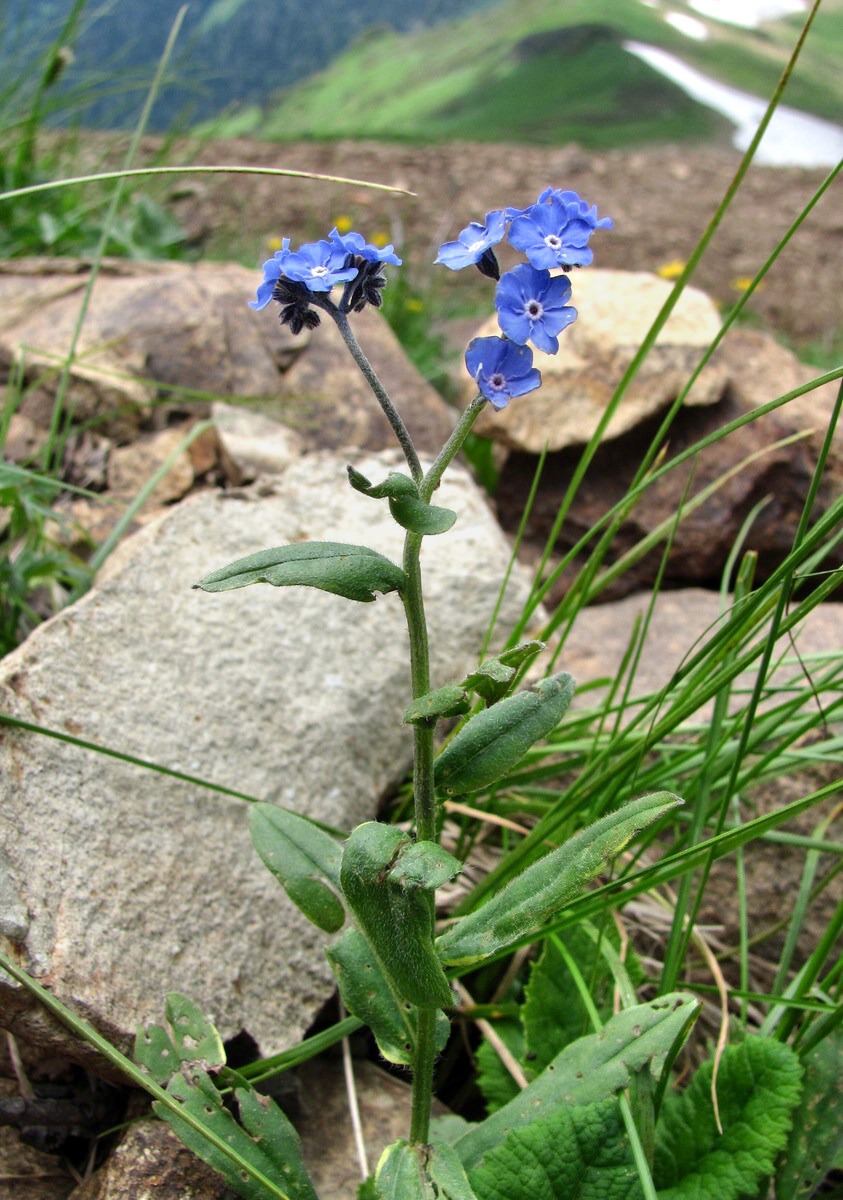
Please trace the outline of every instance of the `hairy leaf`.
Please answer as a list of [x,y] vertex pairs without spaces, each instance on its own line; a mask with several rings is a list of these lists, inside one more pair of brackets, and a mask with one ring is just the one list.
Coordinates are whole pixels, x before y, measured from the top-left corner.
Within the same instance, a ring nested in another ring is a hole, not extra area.
[[326,932],[333,933],[341,928],[345,919],[345,910],[337,894],[339,887],[339,870],[342,851],[340,844],[327,833],[305,817],[272,804],[257,803],[250,806],[249,823],[253,843],[263,862],[284,887],[290,899],[310,921]]
[[[580,892],[636,834],[683,801],[669,792],[658,792],[633,801],[578,833],[556,850],[535,862],[476,910],[458,920],[437,939],[437,950],[443,962],[455,965],[472,964],[538,930]],[[505,701],[486,713],[498,711]]]
[[523,1127],[550,1114],[560,1105],[576,1107],[602,1102],[627,1086],[632,1073],[648,1066],[656,1081],[671,1061],[699,1010],[700,1004],[694,997],[680,993],[672,993],[655,1001],[627,1009],[611,1019],[600,1032],[579,1039],[565,1048],[532,1083],[510,1102],[480,1123],[471,1127],[455,1141],[454,1147],[470,1176],[473,1168],[514,1129]]
[[302,542],[286,546],[264,550],[238,560],[206,576],[193,587],[209,592],[219,592],[262,582],[277,586],[309,586],[361,602],[374,602],[376,592],[402,591],[407,581],[403,570],[384,556],[364,546],[330,542]]
[[839,1033],[823,1039],[802,1061],[805,1072],[802,1097],[793,1114],[793,1124],[785,1153],[776,1173],[776,1200],[807,1200],[833,1168],[843,1166],[843,1039]]
[[246,1200],[277,1200],[279,1193],[293,1200],[318,1200],[302,1158],[299,1138],[289,1121],[271,1098],[259,1095],[251,1089],[236,1089],[235,1094],[242,1124],[223,1106],[221,1095],[206,1072],[193,1070],[187,1078],[177,1073],[170,1082],[168,1089],[187,1111],[223,1139],[240,1157],[275,1187],[267,1188],[261,1180],[240,1169],[221,1151],[209,1143],[190,1126],[157,1101],[152,1105],[157,1114],[168,1122],[183,1143],[224,1177],[229,1187]]
[[139,1029],[135,1039],[134,1059],[158,1083],[165,1084],[183,1064],[200,1066],[207,1070],[219,1069],[225,1065],[225,1052],[217,1030],[201,1010],[187,996],[174,992],[166,996],[165,1013],[171,1032],[167,1032],[163,1027],[154,1025]]
[[[452,1004],[451,990],[433,945],[434,923],[432,889],[443,881],[443,868],[453,876],[460,868],[460,862],[448,855],[449,865],[444,863],[442,850],[433,842],[416,843],[396,827],[376,822],[367,822],[354,829],[344,847],[340,875],[343,896],[398,995],[421,1007],[442,1008]],[[430,858],[432,874],[425,880],[420,866],[426,855]],[[409,883],[402,879],[402,861],[407,855]]]
[[404,723],[429,724],[440,718],[455,716],[467,712],[470,706],[466,692],[462,686],[454,685],[447,685],[425,694],[413,700],[404,713],[403,718]]
[[463,682],[463,686],[477,692],[488,705],[494,704],[508,694],[518,668],[545,648],[545,643],[538,641],[527,641],[505,650],[499,655],[484,661]]
[[400,1140],[386,1148],[379,1161],[375,1177],[376,1194],[382,1200],[477,1200],[459,1160],[450,1146],[436,1143],[419,1148]]
[[511,1132],[501,1144],[490,1149],[481,1165],[469,1171],[469,1179],[478,1200],[639,1200],[641,1189],[616,1100],[610,1100],[575,1108],[560,1107],[542,1119]]
[[518,693],[478,713],[467,722],[440,754],[435,762],[434,775],[437,788],[450,794],[471,792],[490,785],[501,778],[518,763],[533,745],[552,731],[563,717],[574,695],[575,683],[570,675],[563,673],[542,680],[531,690]]
[[[371,946],[358,928],[349,928],[327,951],[327,956],[337,981],[343,1003],[348,1010],[370,1028],[385,1059],[399,1065],[412,1066],[415,1058],[418,1027],[418,1009],[398,994],[383,970]],[[437,1014],[436,1038],[437,1053],[445,1047],[450,1031],[450,1023],[443,1012]]]
[[354,489],[373,498],[387,498],[393,519],[404,528],[414,533],[426,535],[443,533],[452,527],[456,520],[456,513],[448,509],[430,505],[421,499],[418,488],[413,480],[399,472],[392,472],[382,483],[374,485],[360,472],[349,465],[348,469],[349,481]]
[[723,1134],[718,1131],[711,1097],[712,1061],[702,1064],[685,1092],[666,1094],[656,1131],[656,1149],[653,1174],[660,1200],[733,1200],[756,1195],[763,1180],[773,1172],[776,1157],[786,1144],[794,1110],[800,1099],[802,1070],[797,1053],[777,1040],[755,1036],[727,1049],[721,1060],[717,1080],[717,1094]]

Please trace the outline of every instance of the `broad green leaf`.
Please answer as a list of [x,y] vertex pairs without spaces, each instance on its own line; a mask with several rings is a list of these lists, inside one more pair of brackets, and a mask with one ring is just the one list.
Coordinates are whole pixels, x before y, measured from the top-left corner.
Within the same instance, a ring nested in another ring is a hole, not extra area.
[[[419,880],[419,855],[427,852],[436,864],[441,865],[441,850],[433,843],[413,843],[411,838],[396,827],[376,822],[367,822],[354,829],[344,847],[340,873],[342,892],[351,911],[398,995],[419,1007],[442,1008],[452,1004],[451,990],[433,946],[434,924],[432,888]],[[414,846],[413,885],[406,887],[392,871],[400,864],[401,856]],[[454,875],[461,864],[452,859]]]
[[476,692],[490,705],[497,702],[507,694],[520,666],[545,648],[545,643],[538,641],[528,641],[517,645],[492,658],[486,660],[463,681],[463,686]]
[[[279,1190],[291,1200],[318,1200],[303,1162],[298,1136],[290,1123],[271,1098],[259,1095],[250,1089],[236,1089],[235,1094],[242,1124],[238,1124],[231,1112],[223,1106],[222,1096],[204,1070],[192,1070],[188,1078],[176,1073],[167,1088],[189,1113],[225,1141],[240,1158],[257,1172],[258,1179],[244,1171],[191,1127],[159,1102],[152,1104],[156,1113],[170,1124],[183,1143],[224,1177],[229,1187],[246,1200],[276,1200]],[[262,1179],[275,1185],[275,1189],[266,1187]]]
[[518,693],[476,714],[465,724],[437,758],[434,769],[436,786],[448,794],[466,793],[486,787],[500,779],[517,764],[534,744],[553,730],[562,718],[573,697],[575,684],[571,676],[564,673],[541,680],[532,690]]
[[717,1078],[717,1095],[723,1134],[718,1131],[711,1096],[713,1063],[709,1060],[697,1070],[690,1085],[681,1093],[667,1093],[663,1102],[656,1131],[656,1149],[653,1174],[660,1200],[731,1200],[756,1196],[762,1183],[773,1171],[776,1158],[786,1145],[794,1111],[800,1100],[802,1069],[797,1053],[777,1040],[755,1036],[727,1049],[721,1060]]
[[[397,994],[383,970],[372,948],[358,928],[348,928],[327,951],[327,956],[335,976],[343,1003],[350,1013],[362,1021],[370,1028],[382,1055],[388,1062],[411,1067],[415,1060],[418,1024],[418,1009]],[[450,1023],[444,1012],[437,1013],[436,1052],[443,1050],[450,1032]]]
[[265,550],[238,560],[204,577],[195,587],[208,592],[219,592],[262,582],[277,586],[310,586],[357,601],[373,602],[377,592],[403,591],[406,581],[403,570],[384,556],[364,546],[330,542],[303,542]]
[[[532,964],[521,1014],[525,1035],[525,1062],[530,1077],[539,1073],[564,1046],[591,1031],[592,1027],[589,1015],[568,966],[552,938],[544,942],[540,958]],[[558,935],[587,984],[589,992],[603,1022],[611,1017],[613,1009],[614,977],[605,957],[601,952],[601,940],[595,941],[582,926],[576,926]],[[601,935],[614,945],[620,940],[613,924]],[[633,957],[633,971],[638,966]]]
[[333,933],[341,928],[345,919],[345,910],[337,894],[339,887],[339,870],[342,851],[341,845],[327,833],[305,817],[269,803],[257,803],[250,806],[249,823],[253,843],[263,862],[284,887],[290,899],[310,921],[326,932]]
[[681,993],[672,993],[655,1001],[625,1010],[608,1021],[601,1031],[579,1039],[562,1050],[541,1074],[509,1103],[455,1140],[454,1147],[471,1178],[474,1167],[513,1130],[544,1119],[560,1105],[573,1107],[594,1104],[613,1096],[627,1086],[632,1073],[648,1067],[657,1081],[685,1037],[700,1008],[697,998]]
[[380,1200],[477,1200],[462,1166],[453,1150],[446,1143],[415,1147],[402,1140],[387,1147],[380,1159],[375,1176],[376,1193]]
[[[683,802],[669,792],[657,792],[631,802],[578,833],[557,849],[531,865],[475,911],[459,919],[437,939],[437,950],[443,962],[450,965],[472,964],[538,930],[583,889],[628,843],[640,831]],[[503,702],[480,716],[497,711],[509,702]]]
[[786,1150],[776,1172],[776,1200],[807,1200],[814,1192],[833,1168],[843,1166],[843,1046],[843,1037],[838,1033],[825,1038],[808,1054],[801,1058],[805,1073],[801,1100],[793,1113],[793,1123]]
[[225,1051],[216,1028],[199,1008],[187,996],[174,992],[166,996],[165,1013],[171,1032],[155,1025],[139,1029],[135,1039],[134,1060],[149,1073],[156,1082],[165,1084],[185,1063],[208,1070],[221,1069],[225,1064]]
[[393,519],[404,528],[414,533],[426,535],[443,533],[452,527],[456,520],[456,513],[448,509],[432,506],[421,499],[418,488],[413,480],[399,472],[393,472],[380,484],[372,485],[368,479],[353,467],[348,466],[349,482],[354,489],[373,498],[387,498]]
[[616,1100],[610,1100],[575,1108],[560,1107],[540,1120],[511,1132],[500,1144],[490,1149],[481,1165],[469,1171],[469,1179],[478,1200],[640,1200],[641,1188]]
[[457,685],[446,685],[413,700],[404,713],[403,718],[404,723],[430,724],[441,718],[461,715],[469,710],[470,705],[464,688]]

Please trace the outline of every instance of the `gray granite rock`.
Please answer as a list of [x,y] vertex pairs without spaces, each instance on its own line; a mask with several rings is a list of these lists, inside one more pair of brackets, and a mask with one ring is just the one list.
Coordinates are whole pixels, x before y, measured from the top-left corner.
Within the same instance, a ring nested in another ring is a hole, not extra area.
[[[364,543],[400,560],[401,535],[383,504],[348,489],[344,459],[323,453],[303,458],[272,483],[236,493],[197,493],[146,527],[114,553],[93,592],[42,626],[1,665],[3,710],[23,720],[255,797],[287,805],[343,829],[370,817],[408,769],[412,740],[400,717],[409,695],[406,629],[401,605],[394,593],[363,605],[310,589],[256,586],[214,596],[190,589],[208,571],[261,548],[310,538]],[[5,857],[3,946],[19,963],[125,1050],[138,1023],[161,1018],[166,991],[184,990],[209,1012],[226,1038],[245,1028],[268,1054],[298,1041],[334,986],[323,953],[324,938],[301,917],[257,859],[249,840],[243,799],[59,740],[5,727],[0,732],[0,847]],[[425,542],[434,684],[457,677],[475,662],[510,551],[479,490],[463,471],[453,469],[436,498],[461,514],[452,532]],[[1,1022],[21,1038],[83,1058],[84,1054],[21,990],[0,974]],[[526,597],[525,579],[516,573],[503,608],[504,629]],[[372,479],[382,478],[396,459],[384,456],[355,463]]]

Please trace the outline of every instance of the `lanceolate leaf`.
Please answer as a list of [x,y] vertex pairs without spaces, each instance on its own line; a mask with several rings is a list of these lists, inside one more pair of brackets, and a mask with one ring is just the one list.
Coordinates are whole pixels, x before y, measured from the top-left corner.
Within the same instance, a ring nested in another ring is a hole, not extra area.
[[575,685],[571,676],[564,673],[543,679],[531,690],[518,693],[478,713],[468,721],[441,753],[435,763],[435,780],[437,787],[449,794],[470,792],[493,784],[514,767],[534,744],[553,730],[562,718],[573,697]]
[[656,1081],[671,1061],[699,1010],[700,1004],[694,997],[681,993],[672,993],[655,1001],[625,1010],[607,1022],[600,1032],[579,1039],[565,1048],[532,1083],[507,1104],[457,1139],[453,1145],[469,1175],[491,1150],[505,1139],[510,1131],[544,1119],[560,1106],[576,1107],[597,1103],[614,1095],[628,1085],[632,1073],[648,1066]]
[[[396,993],[367,940],[359,930],[353,927],[346,930],[327,951],[327,956],[337,981],[343,1003],[350,1013],[365,1023],[370,1029],[384,1058],[397,1065],[412,1066],[415,1060],[418,1029],[418,1009]],[[450,1023],[443,1012],[437,1014],[436,1037],[437,1053],[445,1047],[450,1031]]]
[[310,921],[326,932],[333,933],[341,928],[345,919],[345,910],[337,894],[339,890],[339,870],[342,851],[341,845],[323,830],[301,815],[268,803],[257,803],[250,806],[249,821],[253,843],[263,862],[281,883],[290,898]]
[[[478,962],[529,934],[537,931],[583,889],[627,844],[639,831],[657,820],[683,801],[669,792],[658,792],[636,800],[581,831],[556,850],[534,863],[475,911],[457,921],[437,939],[437,950],[443,962],[450,965],[466,965]],[[486,712],[498,711],[507,701]]]
[[[432,843],[416,843],[396,827],[375,822],[368,822],[354,829],[344,848],[340,875],[343,894],[357,922],[376,954],[384,971],[399,996],[421,1007],[442,1008],[452,1004],[451,990],[433,946],[433,908],[431,891],[441,882],[444,861],[439,847]],[[426,851],[430,853],[434,882],[426,881],[420,863]],[[409,883],[401,879],[402,856],[409,854]],[[450,859],[447,869],[452,876],[461,867],[457,859]]]
[[216,1028],[196,1004],[182,994],[174,992],[166,996],[165,1013],[171,1032],[155,1025],[139,1029],[135,1041],[134,1055],[136,1062],[148,1072],[157,1083],[165,1084],[184,1063],[199,1066],[206,1070],[216,1070],[225,1066],[225,1051]]
[[387,498],[393,519],[404,528],[412,532],[425,535],[443,533],[452,527],[456,520],[456,514],[451,510],[430,505],[421,499],[418,488],[413,480],[399,472],[393,472],[380,484],[372,485],[368,479],[353,467],[348,466],[349,482],[354,489],[374,498]]
[[459,1160],[450,1146],[441,1143],[417,1148],[401,1140],[386,1148],[379,1161],[375,1177],[375,1189],[380,1200],[477,1200]]
[[276,586],[309,586],[361,602],[373,602],[376,592],[402,591],[406,581],[403,570],[384,556],[364,546],[330,542],[304,542],[262,551],[238,560],[206,576],[195,587],[208,592],[216,592],[243,587],[253,583],[263,582]]

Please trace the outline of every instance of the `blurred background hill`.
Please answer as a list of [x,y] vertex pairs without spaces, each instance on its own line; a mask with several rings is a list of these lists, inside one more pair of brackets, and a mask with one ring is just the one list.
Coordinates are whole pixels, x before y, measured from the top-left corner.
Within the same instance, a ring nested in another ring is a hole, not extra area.
[[[433,0],[322,0],[309,6],[290,0],[191,0],[166,86],[156,102],[151,128],[169,131],[201,127],[217,136],[253,136],[272,140],[353,137],[430,141],[457,139],[559,145],[574,141],[591,149],[669,141],[725,141],[729,122],[633,51],[636,44],[656,48],[714,80],[769,98],[804,19],[798,0],[767,0],[766,9],[780,15],[757,26],[734,24],[750,0]],[[178,7],[172,0],[112,0],[83,7],[71,36],[74,57],[61,83],[67,98],[84,86],[84,102],[73,107],[74,121],[103,129],[132,126]],[[786,96],[789,105],[834,122],[843,110],[843,0],[825,0]],[[74,0],[4,0],[1,55],[8,67],[18,70],[59,36]]]

